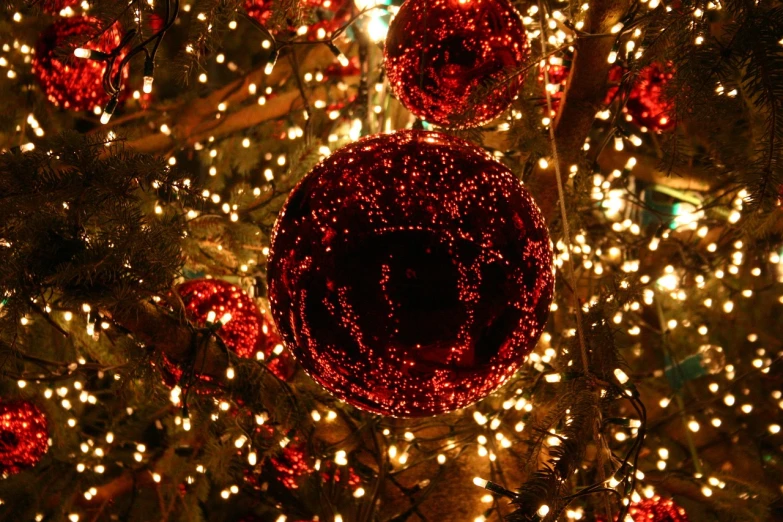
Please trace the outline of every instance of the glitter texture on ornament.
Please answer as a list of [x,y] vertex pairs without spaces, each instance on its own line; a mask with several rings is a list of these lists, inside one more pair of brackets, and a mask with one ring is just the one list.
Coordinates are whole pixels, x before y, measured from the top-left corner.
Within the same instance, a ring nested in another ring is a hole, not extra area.
[[[75,111],[93,110],[106,104],[110,98],[103,87],[103,79],[107,63],[101,60],[83,59],[61,54],[75,47],[83,46],[87,49],[109,53],[120,44],[122,35],[120,28],[116,23],[95,40],[90,40],[100,29],[100,21],[94,18],[77,16],[58,20],[42,33],[36,45],[33,61],[33,71],[48,100],[56,106]],[[123,52],[115,61],[115,75],[124,54]],[[127,78],[128,73],[126,67],[122,74],[123,81]]]
[[43,412],[31,402],[22,400],[0,402],[0,476],[16,474],[37,464],[48,450],[48,421]]

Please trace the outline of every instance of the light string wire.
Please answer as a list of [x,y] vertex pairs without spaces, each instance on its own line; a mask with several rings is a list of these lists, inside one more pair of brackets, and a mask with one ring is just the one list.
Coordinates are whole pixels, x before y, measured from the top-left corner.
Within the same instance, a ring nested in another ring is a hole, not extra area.
[[[590,375],[586,341],[584,336],[582,312],[577,295],[576,277],[573,264],[572,246],[562,178],[559,158],[555,136],[554,121],[549,124],[549,139],[552,151],[556,178],[560,211],[563,229],[563,236],[569,257],[568,261],[567,276],[572,289],[576,318],[577,333],[580,347],[584,375]],[[546,47],[544,10],[539,0],[538,4],[539,8],[540,29],[539,33],[542,55],[546,55]],[[548,114],[552,114],[552,101],[551,92],[545,88]],[[549,84],[548,66],[543,67],[545,85]],[[576,58],[576,49],[574,54]]]

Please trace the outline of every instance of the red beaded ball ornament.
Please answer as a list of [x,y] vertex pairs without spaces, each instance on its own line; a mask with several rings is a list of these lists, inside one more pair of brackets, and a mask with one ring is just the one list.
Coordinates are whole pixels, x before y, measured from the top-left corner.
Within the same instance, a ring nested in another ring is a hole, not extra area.
[[[215,279],[198,279],[185,282],[178,286],[177,290],[184,303],[188,318],[199,326],[206,326],[211,311],[215,313],[213,322],[220,321],[226,313],[232,317],[216,331],[228,349],[241,358],[258,358],[261,353],[264,359],[269,359],[277,349],[278,353],[282,347],[282,340],[278,335],[271,319],[261,312],[255,303],[244,290],[226,281]],[[269,370],[282,379],[289,379],[294,372],[293,362],[285,352],[266,363]],[[171,387],[180,383],[184,373],[184,369],[163,355],[161,361],[161,370],[165,384]],[[209,377],[196,374],[205,385],[212,381]]]
[[385,54],[386,70],[393,91],[405,107],[418,117],[432,123],[446,127],[463,128],[478,126],[494,119],[507,109],[521,88],[522,78],[520,72],[530,53],[525,31],[518,14],[507,0],[409,0],[404,3],[392,22],[386,39]]
[[315,167],[292,191],[275,225],[268,267],[269,294],[274,318],[285,342],[305,370],[322,386],[352,405],[380,414],[409,417],[427,416],[462,408],[484,397],[505,382],[523,362],[541,334],[553,295],[553,252],[544,220],[526,188],[508,169],[471,143],[436,132],[401,131],[368,137],[339,150]]
[[35,466],[49,449],[48,438],[48,422],[46,416],[37,406],[30,402],[22,400],[0,402],[0,476],[16,474],[25,469]]
[[[103,77],[107,64],[102,60],[80,59],[73,56],[66,57],[61,54],[70,46],[74,47],[82,45],[88,49],[109,53],[121,43],[121,30],[116,23],[95,40],[87,41],[100,30],[100,22],[96,19],[88,17],[61,18],[49,27],[39,38],[33,60],[33,71],[48,99],[56,106],[75,111],[92,110],[97,106],[102,107],[109,101],[110,95],[105,92],[103,85]],[[119,67],[122,55],[115,60],[115,68]],[[127,67],[123,72],[123,80],[127,78]]]
[[[673,70],[658,63],[652,63],[640,71],[632,87],[627,101],[623,110],[628,120],[656,132],[671,130],[676,125],[672,115],[674,108],[671,102],[663,97],[665,86],[673,77]],[[624,73],[624,69],[618,65],[610,69],[608,80],[611,86],[607,92],[606,104],[615,97]]]
[[210,312],[216,313],[213,321],[218,321],[227,313],[231,315],[230,320],[221,326],[217,332],[229,350],[241,358],[254,358],[260,351],[267,357],[282,342],[277,334],[271,321],[262,315],[256,304],[243,289],[228,282],[216,279],[198,279],[185,282],[178,286],[177,291],[185,304],[187,313],[190,319],[200,326],[205,326]]
[[[664,499],[657,495],[651,498],[642,500],[631,504],[624,522],[688,522],[688,518],[684,509],[676,504],[670,499]],[[595,522],[606,522],[605,516],[601,515],[595,515]],[[618,519],[619,514],[614,517],[614,522],[621,522],[616,519]]]

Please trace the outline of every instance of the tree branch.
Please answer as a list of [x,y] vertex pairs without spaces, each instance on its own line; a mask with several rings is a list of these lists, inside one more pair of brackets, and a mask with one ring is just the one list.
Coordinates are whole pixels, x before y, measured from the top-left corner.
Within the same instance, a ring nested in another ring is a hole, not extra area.
[[[170,135],[161,133],[147,134],[142,137],[127,141],[125,145],[139,152],[150,153],[161,153],[213,137],[217,139],[257,125],[263,122],[284,116],[291,110],[299,95],[299,91],[291,90],[281,93],[264,105],[253,103],[216,119],[219,104],[224,103],[230,108],[244,104],[257,95],[250,93],[250,85],[255,84],[262,93],[264,86],[277,87],[287,82],[294,73],[290,63],[280,60],[271,74],[267,75],[263,71],[265,64],[203,98],[184,101],[168,111],[171,130]],[[312,70],[325,68],[335,60],[333,53],[324,45],[313,46],[305,46],[293,51],[299,53],[303,70]]]
[[[568,173],[571,165],[579,164],[582,157],[583,144],[593,124],[596,114],[601,107],[606,90],[606,81],[610,67],[607,58],[616,40],[614,36],[593,36],[607,34],[620,21],[630,5],[630,0],[605,0],[591,4],[586,16],[584,30],[589,36],[576,38],[574,58],[566,89],[560,103],[560,111],[555,123],[555,136],[560,160],[561,172]],[[537,168],[536,175],[532,182],[537,202],[547,220],[551,222],[555,217],[558,197],[554,168],[544,169]]]

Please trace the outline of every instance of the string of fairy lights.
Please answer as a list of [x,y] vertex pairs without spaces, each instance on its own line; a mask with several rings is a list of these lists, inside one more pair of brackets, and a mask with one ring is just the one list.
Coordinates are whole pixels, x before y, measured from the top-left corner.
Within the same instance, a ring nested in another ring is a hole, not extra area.
[[[644,214],[634,192],[634,168],[638,160],[631,155],[621,167],[609,172],[594,172],[590,196],[613,234],[599,237],[587,230],[573,230],[574,243],[570,249],[561,241],[555,245],[557,268],[572,262],[580,286],[614,276],[635,277],[643,285],[642,298],[627,304],[610,319],[631,341],[646,333],[669,335],[681,331],[709,346],[711,330],[706,321],[661,313],[661,324],[648,324],[644,310],[675,310],[680,303],[701,303],[705,316],[711,312],[730,316],[758,291],[752,282],[771,271],[776,279],[783,276],[780,252],[772,251],[761,257],[742,241],[722,232],[740,223],[747,192],[741,189],[719,201],[705,201],[694,195],[678,193],[686,200],[672,221],[654,237],[645,237]],[[443,424],[471,424],[468,435],[419,442],[416,423],[405,429],[390,427],[381,429],[383,461],[399,472],[431,458],[442,466],[471,452],[486,464],[473,482],[478,486],[475,522],[484,522],[499,510],[498,497],[507,496],[504,486],[483,476],[496,477],[505,452],[526,441],[528,424],[536,406],[535,396],[512,382],[495,394],[503,400],[486,401]],[[676,408],[691,435],[703,430],[720,430],[731,415],[750,416],[760,400],[772,401],[783,410],[783,390],[774,390],[769,397],[751,397],[743,379],[757,372],[766,374],[781,357],[780,346],[751,330],[746,340],[755,347],[752,360],[713,365],[705,378],[690,383],[688,393],[672,392],[659,397],[658,406],[663,410]],[[46,372],[31,371],[18,375],[18,388],[33,388],[52,405],[63,410],[68,428],[78,432],[81,412],[87,405],[100,406],[100,398],[85,387],[81,374],[92,374],[118,380],[125,378],[121,370],[95,366],[82,355],[64,368]],[[116,435],[111,430],[99,435],[78,433],[80,453],[72,461],[77,472],[91,475],[83,495],[88,502],[99,494],[102,476],[115,462]],[[531,5],[521,18],[531,40],[539,39],[541,31],[548,33],[545,39],[552,49],[568,49],[580,35],[589,3],[584,3],[576,14],[557,10],[545,14],[546,26],[538,24],[539,6]],[[677,450],[664,440],[651,439],[646,446],[653,452],[638,465],[606,480],[608,488],[617,488],[629,473],[637,478],[637,486],[624,501],[634,503],[657,496],[656,488],[644,482],[643,466],[663,471],[674,467],[672,455]],[[546,332],[522,373],[540,375],[547,384],[557,385],[563,377],[556,369],[562,343],[577,332],[567,328],[558,338]],[[361,119],[347,117],[327,99],[314,99],[313,109],[326,111],[335,128],[319,151],[323,158],[344,142],[356,140],[365,130]],[[703,251],[711,260],[711,270],[693,277],[686,267],[668,259],[662,267],[650,261],[668,242]],[[49,317],[65,329],[84,328],[93,339],[114,326],[107,320],[94,321],[88,303],[79,310],[55,310],[43,303]],[[633,22],[611,28],[618,41],[607,61],[638,60],[643,56],[643,29]],[[15,82],[21,68],[30,66],[34,46],[16,40],[2,43],[0,81]],[[700,467],[698,455],[693,455],[693,478],[706,498],[727,487],[727,480]],[[240,221],[241,209],[219,194],[205,189],[202,195],[217,215],[225,215],[230,222]],[[378,129],[389,130],[391,122],[386,113],[387,84],[379,80],[374,87],[373,115]],[[35,140],[47,134],[31,112],[16,128],[26,141],[19,146],[23,152],[35,149]],[[259,451],[254,447],[252,431],[245,430],[230,441],[250,467],[259,466]],[[612,426],[612,443],[619,452],[633,443],[641,427],[633,417],[623,426]],[[157,484],[166,480],[143,443],[137,443],[132,454],[133,462],[147,467],[148,479]],[[375,3],[356,7],[366,11],[372,41],[383,41],[386,28],[377,13],[394,12],[394,7],[375,9]],[[632,133],[612,136],[611,143],[616,152],[643,146],[646,128]],[[336,410],[323,404],[309,412],[315,426],[343,422]],[[708,2],[703,8],[693,7],[695,43],[702,39],[706,11],[722,9],[720,3]],[[317,472],[327,459],[338,467],[351,466],[349,450],[338,447],[313,464]],[[134,100],[153,90],[154,53],[146,60],[142,90],[132,92]],[[709,408],[693,408],[683,399],[697,386],[712,397]],[[276,88],[251,84],[247,90],[260,106],[271,102]],[[220,419],[241,406],[232,401],[215,397],[211,421]],[[175,22],[178,9],[207,23],[207,15],[191,13],[192,4],[173,0],[168,27]],[[220,141],[212,139],[192,147],[214,159],[220,152]],[[273,39],[264,39],[262,47],[275,50],[264,72],[271,75],[281,48]],[[330,81],[322,71],[301,71],[305,84],[318,84]],[[179,413],[170,418],[177,430],[191,431],[193,418]],[[209,471],[196,460],[185,481],[192,485]],[[223,486],[219,495],[227,501],[246,487],[240,482]],[[106,124],[117,106],[116,92],[109,105],[95,110]],[[373,486],[368,482],[353,487],[354,502],[361,503]],[[249,259],[240,261],[236,274],[243,277],[263,260]],[[292,160],[283,153],[264,158],[283,171]],[[586,513],[583,507],[569,506],[564,513],[569,520],[582,520]],[[303,128],[292,122],[284,139],[303,140]],[[350,60],[339,50],[337,41],[328,40],[338,62],[346,68]],[[612,105],[595,115],[601,122],[620,117]],[[63,17],[90,10],[88,2],[61,10]],[[496,131],[506,132],[522,114],[512,112]],[[177,386],[170,390],[171,404],[181,407],[183,390]],[[561,444],[557,430],[551,430],[544,443],[549,447]],[[780,423],[767,421],[766,432],[772,436],[780,434]],[[614,373],[621,386],[634,380],[619,369]],[[563,57],[554,55],[541,62],[541,66],[562,64]],[[320,520],[343,522],[343,515],[337,512],[323,515]],[[269,421],[265,413],[253,414],[254,425],[262,426]],[[213,59],[231,69],[230,57],[219,52]],[[20,326],[32,329],[39,321],[33,317],[23,317]],[[599,294],[586,297],[584,311],[599,303]],[[93,53],[77,47],[76,57],[95,60]],[[563,89],[559,81],[543,87],[553,95]],[[718,83],[715,96],[737,96]],[[271,167],[262,171],[266,183],[278,176]],[[553,114],[542,115],[542,131],[552,124]],[[643,1],[649,11],[660,8],[660,0]],[[128,55],[143,52],[151,41],[133,47]],[[543,519],[549,515],[550,507],[543,504],[536,514]],[[539,168],[552,168],[552,158],[541,158]],[[214,107],[217,115],[233,109],[223,104]],[[188,209],[188,218],[195,219],[205,211]],[[157,126],[160,133],[172,134],[168,123]],[[73,522],[78,522],[82,515],[75,511],[67,516]],[[638,347],[630,349],[630,358],[642,356]],[[153,36],[159,44],[165,33],[165,28]],[[13,14],[13,22],[23,23],[22,13]],[[207,73],[199,73],[198,82],[208,83]],[[267,188],[253,187],[253,195],[259,196]],[[287,514],[281,512],[276,522],[285,522]],[[285,437],[279,444],[284,448],[292,442]],[[226,378],[232,381],[234,369],[229,367]],[[251,147],[250,138],[243,139],[242,147]],[[210,177],[218,174],[214,166],[209,169]],[[553,313],[564,304],[552,304]],[[271,357],[281,356],[283,345]],[[232,318],[224,316],[219,321],[225,324]],[[585,151],[596,145],[588,140]],[[177,163],[173,153],[168,162]],[[161,202],[155,212],[163,213]],[[269,253],[265,244],[262,258]],[[318,32],[321,41],[328,35]],[[337,38],[347,38],[344,30]]]

